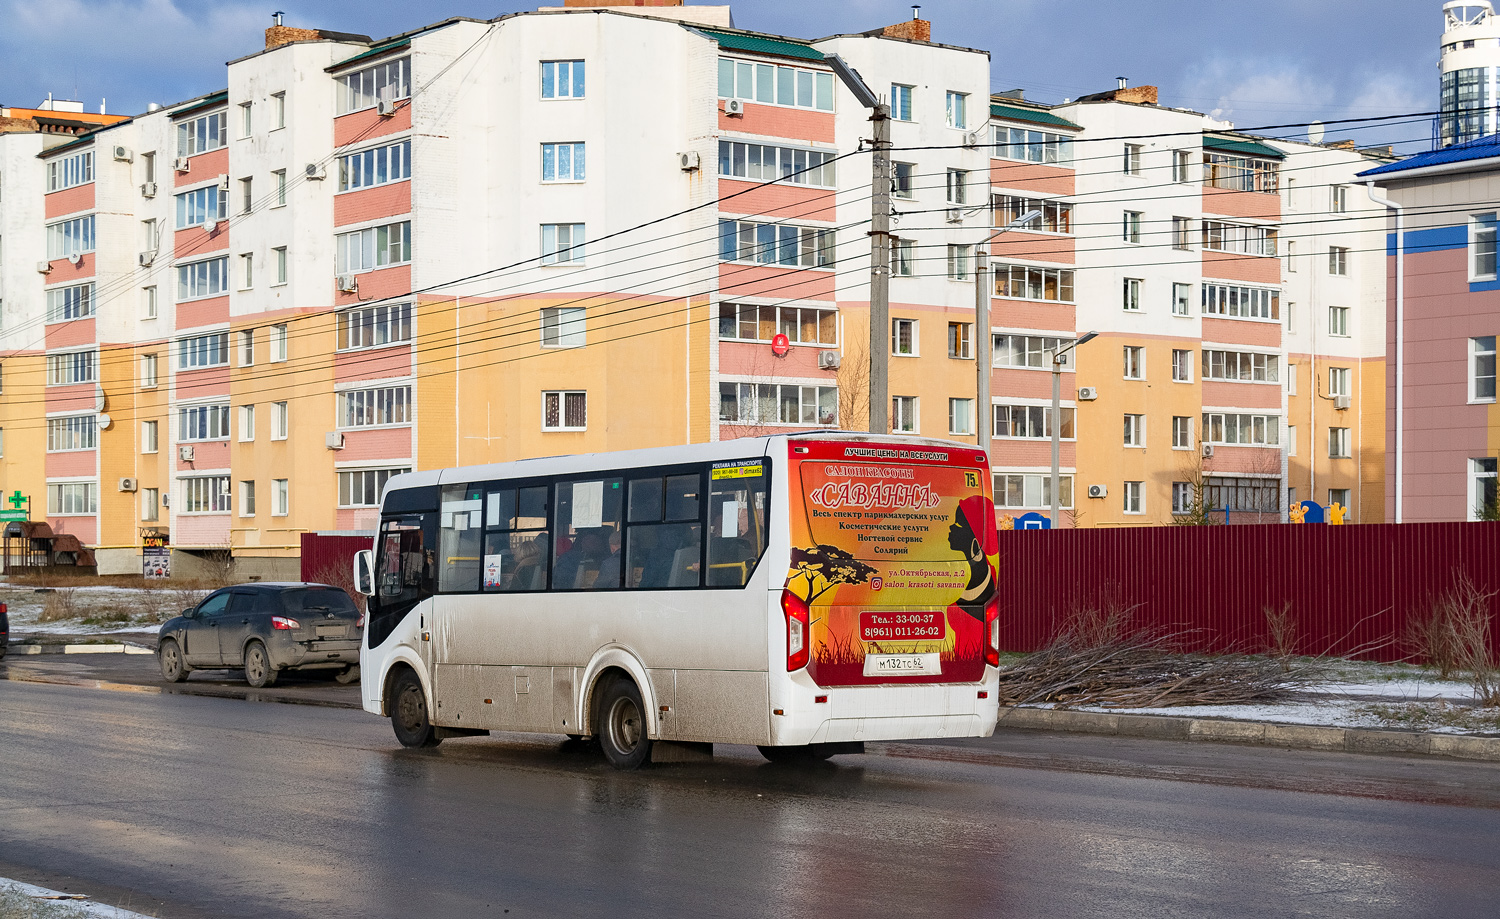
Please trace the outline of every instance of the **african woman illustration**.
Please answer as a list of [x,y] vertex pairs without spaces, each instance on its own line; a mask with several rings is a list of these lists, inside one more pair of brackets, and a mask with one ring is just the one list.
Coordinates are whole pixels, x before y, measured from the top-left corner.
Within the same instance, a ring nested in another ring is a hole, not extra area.
[[982,624],[985,616],[984,610],[996,593],[997,587],[988,556],[994,552],[993,529],[983,526],[984,516],[988,513],[986,500],[981,497],[972,497],[961,501],[949,530],[949,545],[953,550],[962,554],[970,569],[968,580],[962,594],[953,604]]

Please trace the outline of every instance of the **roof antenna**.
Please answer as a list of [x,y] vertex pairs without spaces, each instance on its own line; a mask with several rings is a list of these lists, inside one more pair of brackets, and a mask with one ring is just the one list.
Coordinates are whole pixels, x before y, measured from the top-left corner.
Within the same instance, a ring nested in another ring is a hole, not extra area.
[[272,13],[276,26],[282,26],[283,24],[284,11],[276,11]]

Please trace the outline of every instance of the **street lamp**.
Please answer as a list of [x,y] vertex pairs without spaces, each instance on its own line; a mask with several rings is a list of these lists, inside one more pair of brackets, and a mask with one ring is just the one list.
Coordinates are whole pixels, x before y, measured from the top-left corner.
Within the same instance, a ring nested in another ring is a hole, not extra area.
[[992,414],[991,399],[991,339],[989,313],[990,292],[985,277],[988,270],[986,246],[1002,234],[1034,222],[1042,217],[1041,210],[1030,210],[987,237],[975,247],[976,260],[975,281],[976,337],[977,404],[978,422],[977,426],[978,446],[987,454],[990,447]]
[[[1089,331],[1072,343],[1055,351],[1052,356],[1051,454],[1050,488],[1052,528],[1057,528],[1060,521],[1060,474],[1059,470],[1060,458],[1060,385],[1062,358],[1067,352],[1097,337],[1097,331]],[[1077,419],[1075,410],[1075,446],[1077,441]]]

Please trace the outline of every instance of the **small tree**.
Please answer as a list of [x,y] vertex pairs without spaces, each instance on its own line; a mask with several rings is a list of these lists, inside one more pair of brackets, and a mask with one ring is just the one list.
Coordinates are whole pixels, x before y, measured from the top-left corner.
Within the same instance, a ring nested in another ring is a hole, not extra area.
[[1172,524],[1176,526],[1205,526],[1222,524],[1212,512],[1206,499],[1205,475],[1200,454],[1193,460],[1184,462],[1179,469],[1179,474],[1184,477],[1178,481],[1184,481],[1189,485],[1191,498],[1186,513],[1172,513]]
[[846,341],[836,379],[838,390],[839,427],[849,430],[862,430],[868,428],[870,367],[867,343],[861,340]]

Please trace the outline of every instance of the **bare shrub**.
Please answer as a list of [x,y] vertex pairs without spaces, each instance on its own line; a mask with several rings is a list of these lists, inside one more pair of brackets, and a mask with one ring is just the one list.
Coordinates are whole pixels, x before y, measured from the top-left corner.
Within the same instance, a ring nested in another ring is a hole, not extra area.
[[1426,614],[1415,617],[1408,626],[1406,640],[1416,655],[1437,669],[1442,680],[1464,674],[1473,690],[1475,701],[1482,706],[1500,706],[1500,665],[1492,649],[1493,625],[1492,601],[1500,591],[1480,589],[1465,571],[1455,569],[1451,586],[1431,599]]
[[1134,613],[1142,605],[1126,603],[1117,584],[1109,584],[1104,587],[1093,602],[1075,602],[1067,612],[1055,642],[1073,648],[1094,648],[1112,646],[1128,639],[1146,639],[1146,633],[1134,626]]
[[1418,658],[1436,669],[1440,680],[1450,680],[1458,666],[1454,635],[1447,613],[1447,606],[1441,597],[1433,597],[1425,612],[1419,613],[1408,620],[1405,631],[1404,641],[1412,653]]
[[79,618],[82,613],[76,602],[76,589],[71,587],[54,588],[51,593],[46,594],[42,611],[39,616],[39,622],[54,622]]
[[229,545],[223,545],[203,552],[200,558],[205,570],[203,578],[215,589],[233,585],[235,581],[236,560]]
[[1297,623],[1292,614],[1292,601],[1286,601],[1279,610],[1269,606],[1264,606],[1262,612],[1267,624],[1268,634],[1268,651],[1272,658],[1280,663],[1283,672],[1290,672],[1298,644]]

